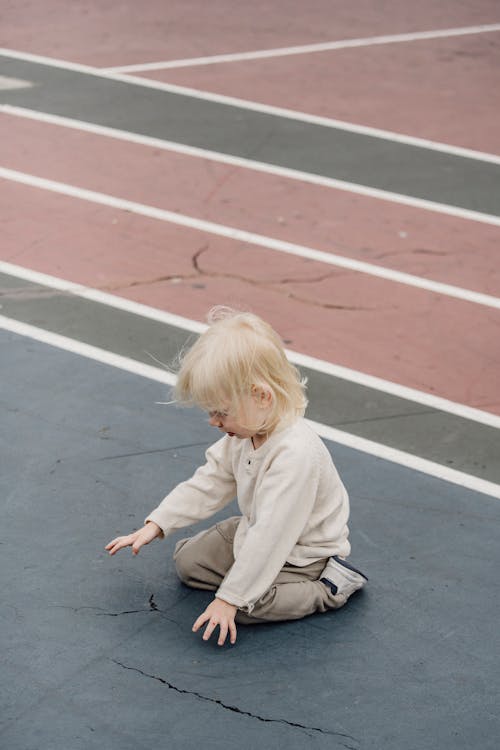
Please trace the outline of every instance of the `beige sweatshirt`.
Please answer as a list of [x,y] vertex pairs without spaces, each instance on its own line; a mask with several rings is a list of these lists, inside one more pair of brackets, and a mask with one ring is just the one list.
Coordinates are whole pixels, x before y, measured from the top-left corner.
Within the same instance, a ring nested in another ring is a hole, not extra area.
[[270,587],[286,561],[300,567],[335,554],[345,557],[350,553],[347,522],[349,514],[348,496],[325,445],[303,418],[293,423],[275,430],[264,444],[254,450],[251,439],[240,439],[226,435],[206,451],[206,464],[200,467],[191,478],[175,487],[145,520],[157,523],[166,535],[176,530],[208,517],[225,506],[237,495],[242,516],[234,541],[235,562],[217,591],[216,596],[250,613],[255,603]]

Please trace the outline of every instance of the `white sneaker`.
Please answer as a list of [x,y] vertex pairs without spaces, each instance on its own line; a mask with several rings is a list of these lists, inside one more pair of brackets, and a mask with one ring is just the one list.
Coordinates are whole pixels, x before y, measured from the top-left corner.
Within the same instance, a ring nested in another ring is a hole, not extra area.
[[344,595],[346,599],[357,590],[362,588],[369,579],[358,570],[344,560],[335,555],[330,558],[319,579],[328,586],[334,595]]

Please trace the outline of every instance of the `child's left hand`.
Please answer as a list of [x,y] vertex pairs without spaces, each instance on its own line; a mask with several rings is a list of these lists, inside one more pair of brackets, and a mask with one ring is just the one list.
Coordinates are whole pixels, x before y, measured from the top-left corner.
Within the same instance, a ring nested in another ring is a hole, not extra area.
[[235,644],[237,632],[235,622],[235,616],[237,611],[237,607],[221,599],[215,598],[195,622],[192,629],[196,633],[202,625],[208,621],[209,623],[205,630],[203,637],[205,641],[209,639],[218,624],[220,632],[219,631],[218,645],[222,646],[225,642],[229,630],[231,644]]

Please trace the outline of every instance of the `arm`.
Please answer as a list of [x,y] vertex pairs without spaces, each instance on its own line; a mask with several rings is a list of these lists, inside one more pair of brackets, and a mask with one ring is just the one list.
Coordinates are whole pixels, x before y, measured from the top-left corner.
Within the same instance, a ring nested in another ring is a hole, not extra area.
[[206,451],[206,463],[198,469],[192,477],[176,486],[164,499],[160,504],[146,519],[146,523],[152,521],[160,527],[164,535],[209,517],[229,503],[236,496],[236,483],[231,463],[229,438],[226,436],[218,441]]
[[140,548],[158,537],[163,537],[172,531],[208,517],[230,502],[236,494],[236,483],[232,471],[227,438],[222,438],[206,451],[206,463],[196,471],[192,478],[178,485],[146,519],[144,527],[129,535],[115,538],[105,548],[112,555],[124,547],[131,546],[134,555],[138,554]]

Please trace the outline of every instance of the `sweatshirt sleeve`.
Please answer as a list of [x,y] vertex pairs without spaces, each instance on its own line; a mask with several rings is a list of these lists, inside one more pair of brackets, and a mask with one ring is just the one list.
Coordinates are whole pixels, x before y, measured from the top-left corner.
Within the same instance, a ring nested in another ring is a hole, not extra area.
[[301,457],[292,447],[286,447],[276,456],[266,472],[258,489],[258,499],[254,523],[251,524],[236,560],[215,595],[250,614],[255,603],[271,586],[298,540],[314,508],[320,479],[320,460],[314,447],[309,447]]
[[236,496],[236,483],[231,464],[229,438],[224,436],[206,451],[206,463],[198,469],[192,477],[176,486],[163,500],[157,508],[146,517],[145,523],[152,521],[159,525],[165,536],[174,531],[206,518],[210,516],[229,503]]

